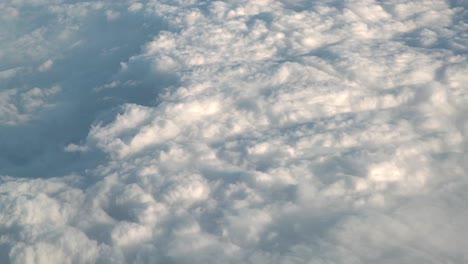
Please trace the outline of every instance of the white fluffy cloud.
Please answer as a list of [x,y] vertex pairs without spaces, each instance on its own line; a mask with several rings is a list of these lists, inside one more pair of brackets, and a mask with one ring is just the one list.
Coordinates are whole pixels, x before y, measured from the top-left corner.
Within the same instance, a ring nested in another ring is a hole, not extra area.
[[[0,5],[0,14],[7,13],[0,31],[6,38],[0,45],[0,176],[0,257],[2,263],[430,263],[466,263],[468,259],[464,246],[468,237],[467,178],[467,65],[464,8],[448,1],[317,1],[202,1],[192,0],[79,2],[46,0],[29,2],[17,1]],[[16,26],[18,33],[9,32],[8,25]]]
[[61,88],[57,86],[50,87],[52,88],[41,89],[37,87],[24,91],[20,91],[17,89],[8,89],[4,91],[0,91],[0,123],[8,124],[12,125],[30,120],[38,111],[51,106],[47,104],[47,99],[61,92]]

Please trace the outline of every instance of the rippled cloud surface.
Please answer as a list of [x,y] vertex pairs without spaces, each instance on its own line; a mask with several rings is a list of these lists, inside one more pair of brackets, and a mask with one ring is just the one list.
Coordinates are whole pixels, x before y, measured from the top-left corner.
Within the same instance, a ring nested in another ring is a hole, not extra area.
[[148,0],[144,1],[12,0],[0,3],[0,263],[393,263],[468,263],[468,219],[468,40],[467,7],[465,1],[293,0]]

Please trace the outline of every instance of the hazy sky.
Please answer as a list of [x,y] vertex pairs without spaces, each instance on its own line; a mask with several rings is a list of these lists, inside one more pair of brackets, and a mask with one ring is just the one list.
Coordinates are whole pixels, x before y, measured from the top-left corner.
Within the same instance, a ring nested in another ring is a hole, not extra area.
[[92,1],[68,0],[9,0],[0,2],[0,263],[191,263],[313,263],[468,263],[468,113],[468,13],[465,1],[390,0],[227,0],[223,1],[197,0],[114,0]]

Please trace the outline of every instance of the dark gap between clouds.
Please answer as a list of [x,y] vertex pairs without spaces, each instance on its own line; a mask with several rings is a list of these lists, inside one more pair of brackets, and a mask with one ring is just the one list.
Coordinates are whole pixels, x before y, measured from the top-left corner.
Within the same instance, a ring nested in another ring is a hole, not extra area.
[[107,21],[104,16],[94,16],[81,26],[80,35],[83,45],[73,49],[68,49],[55,60],[52,70],[44,74],[36,72],[17,76],[7,84],[11,87],[38,87],[44,89],[57,85],[61,86],[62,92],[49,101],[54,106],[34,114],[34,118],[26,123],[14,125],[0,125],[0,175],[7,175],[15,177],[42,178],[63,176],[73,172],[82,172],[87,169],[91,169],[105,158],[104,154],[93,151],[82,153],[66,153],[63,148],[71,143],[80,144],[85,140],[92,124],[103,119],[111,120],[122,104],[129,103],[151,106],[155,105],[158,95],[165,87],[176,86],[178,81],[175,76],[156,74],[146,67],[127,73],[124,77],[137,82],[135,86],[127,87],[115,87],[98,92],[96,88],[113,81],[120,70],[120,63],[139,53],[142,46],[153,38],[160,31],[168,27],[161,19],[151,18],[151,22],[136,13],[121,17],[115,21]]

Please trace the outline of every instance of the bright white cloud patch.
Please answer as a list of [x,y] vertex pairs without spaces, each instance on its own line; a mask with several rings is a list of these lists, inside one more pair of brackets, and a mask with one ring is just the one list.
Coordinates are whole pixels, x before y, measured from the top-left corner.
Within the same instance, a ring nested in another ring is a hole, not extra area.
[[108,1],[92,2],[43,0],[0,3],[0,86],[0,263],[419,263],[467,263],[468,255],[464,246],[468,241],[467,179],[468,85],[467,29],[463,5],[456,1],[289,1],[275,0],[253,1]]
[[41,72],[43,72],[47,71],[51,69],[53,65],[53,61],[49,59],[50,60],[48,60],[39,66],[38,70]]

